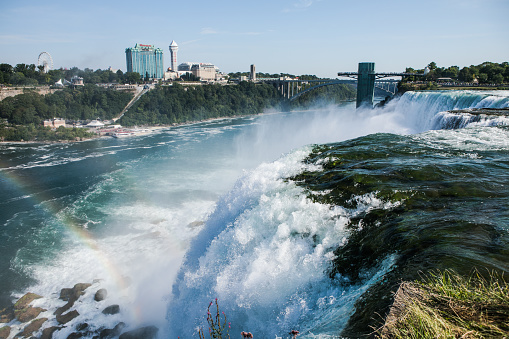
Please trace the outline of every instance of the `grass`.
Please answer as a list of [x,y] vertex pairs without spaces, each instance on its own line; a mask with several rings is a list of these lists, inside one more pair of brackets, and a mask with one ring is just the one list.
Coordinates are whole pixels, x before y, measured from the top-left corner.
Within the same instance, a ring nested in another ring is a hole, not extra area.
[[502,275],[491,273],[487,279],[476,271],[468,277],[463,277],[451,271],[428,274],[421,282],[403,283],[396,294],[394,304],[384,326],[376,331],[375,336],[382,339],[389,338],[509,338],[509,285]]

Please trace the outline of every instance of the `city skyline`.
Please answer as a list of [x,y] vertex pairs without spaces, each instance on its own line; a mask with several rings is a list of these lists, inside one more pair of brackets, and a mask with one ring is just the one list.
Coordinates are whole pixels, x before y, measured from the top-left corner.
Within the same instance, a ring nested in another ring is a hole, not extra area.
[[78,68],[106,69],[110,67],[126,71],[125,49],[137,43],[151,45],[164,50],[164,70],[171,66],[169,46],[173,39],[179,46],[178,62],[208,62],[218,66],[222,72],[249,72],[250,64],[255,64],[257,71],[267,73],[313,74],[323,77],[335,77],[338,71],[356,71],[359,62],[375,62],[377,71],[392,72],[404,71],[404,67],[423,68],[433,60],[439,67],[476,65],[485,61],[504,62],[509,54],[506,33],[509,29],[509,22],[504,18],[509,11],[509,2],[504,0],[432,0],[427,2],[394,0],[385,2],[371,1],[356,2],[337,0],[290,0],[272,1],[262,0],[252,3],[221,0],[211,4],[202,0],[191,0],[185,3],[169,3],[162,1],[153,1],[148,4],[131,1],[117,1],[101,2],[94,0],[84,3],[50,1],[44,4],[22,0],[16,2],[0,4],[0,62],[14,65],[18,63],[36,64],[39,53],[46,51],[53,57],[54,68]]

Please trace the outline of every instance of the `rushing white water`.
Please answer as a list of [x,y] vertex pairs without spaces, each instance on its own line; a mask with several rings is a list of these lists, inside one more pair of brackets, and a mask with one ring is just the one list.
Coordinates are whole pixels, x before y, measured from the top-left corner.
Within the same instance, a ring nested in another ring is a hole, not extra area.
[[[391,267],[394,258],[389,257],[373,272],[366,272],[361,284],[349,285],[339,276],[332,281],[327,274],[333,250],[349,239],[345,228],[351,217],[366,209],[395,207],[370,195],[356,197],[361,203],[357,210],[333,208],[310,201],[297,186],[282,179],[312,168],[301,162],[312,148],[308,144],[336,142],[374,133],[411,134],[441,127],[440,112],[456,108],[509,106],[509,92],[409,92],[381,109],[355,111],[352,104],[315,111],[275,114],[198,124],[163,131],[156,135],[124,140],[101,140],[71,145],[53,145],[35,146],[26,154],[18,155],[20,148],[10,146],[4,151],[13,157],[7,168],[14,173],[22,171],[23,176],[69,178],[61,187],[42,187],[38,192],[21,192],[7,201],[37,200],[33,209],[11,215],[4,223],[5,228],[29,225],[34,233],[11,261],[14,268],[32,277],[36,282],[26,290],[44,295],[37,303],[49,310],[41,315],[52,319],[52,311],[66,303],[58,299],[59,289],[96,280],[76,308],[81,315],[55,334],[55,338],[66,338],[79,323],[88,322],[91,330],[111,328],[121,321],[128,323],[128,330],[148,323],[160,327],[160,338],[195,338],[198,325],[206,328],[206,308],[215,297],[231,323],[233,336],[242,330],[256,333],[257,338],[274,338],[297,328],[305,338],[335,336],[346,323],[356,300]],[[106,316],[100,313],[103,308],[114,303],[121,305],[121,314]],[[108,288],[109,298],[99,303],[93,301],[93,293],[100,288]],[[76,187],[87,187],[78,192],[54,196],[56,191]],[[44,327],[57,325],[55,320],[50,320]],[[14,293],[19,297],[25,290]]]

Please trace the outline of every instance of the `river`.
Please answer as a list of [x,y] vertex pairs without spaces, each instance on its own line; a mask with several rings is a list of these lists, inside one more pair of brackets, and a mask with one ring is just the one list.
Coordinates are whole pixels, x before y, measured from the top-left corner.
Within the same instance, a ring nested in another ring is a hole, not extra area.
[[[258,338],[284,337],[292,328],[301,331],[300,337],[336,338],[340,333],[359,333],[350,319],[357,319],[356,306],[367,292],[389,276],[410,277],[420,269],[481,266],[508,272],[509,190],[509,119],[502,117],[474,119],[467,114],[453,115],[443,111],[473,107],[509,107],[509,91],[451,91],[443,92],[409,92],[380,109],[356,110],[353,103],[299,112],[284,113],[268,112],[262,115],[212,121],[165,129],[149,135],[120,139],[97,139],[76,143],[54,144],[0,144],[0,309],[29,291],[44,296],[35,303],[48,310],[40,315],[50,318],[42,328],[57,325],[51,314],[66,302],[58,299],[60,290],[80,282],[92,283],[76,308],[80,315],[54,334],[53,338],[66,338],[79,324],[87,323],[90,338],[101,328],[111,328],[123,320],[127,330],[146,325],[158,326],[160,338],[197,338],[197,327],[206,328],[207,305],[217,298],[220,310],[225,312],[234,337],[241,331],[251,331]],[[111,304],[121,305],[119,314],[105,316],[99,310]],[[108,299],[95,303],[92,295],[101,287],[108,290]],[[387,234],[384,223],[398,228],[397,237],[387,238]],[[358,251],[354,256],[348,248],[377,247],[371,251]],[[352,224],[361,230],[364,221],[366,232],[352,232]],[[8,324],[21,329],[17,321]],[[434,250],[442,256],[429,256]]]

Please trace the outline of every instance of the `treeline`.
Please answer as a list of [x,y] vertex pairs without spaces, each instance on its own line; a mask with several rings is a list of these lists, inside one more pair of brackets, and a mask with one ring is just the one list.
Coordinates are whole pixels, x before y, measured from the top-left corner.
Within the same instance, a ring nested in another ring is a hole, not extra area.
[[44,127],[41,125],[27,124],[29,125],[17,126],[1,126],[0,131],[0,141],[58,141],[65,140],[74,141],[81,140],[93,137],[95,135],[83,128],[66,128],[62,126],[55,130],[53,130],[49,127]]
[[47,73],[43,72],[43,66],[35,66],[35,64],[18,64],[14,67],[3,62],[0,66],[0,84],[19,86],[52,85],[61,79],[65,79],[69,81],[74,76],[78,76],[83,78],[85,84],[112,83],[139,83],[143,81],[142,77],[139,73],[133,72],[128,72],[124,73],[120,70],[113,72],[110,70],[102,70],[100,69],[94,70],[87,68],[82,70],[75,67],[68,69],[61,68],[56,70],[49,70]]
[[197,121],[213,118],[241,115],[257,114],[268,108],[280,109],[281,105],[281,96],[274,86],[266,84],[256,84],[248,82],[242,82],[238,85],[223,86],[218,84],[185,87],[176,82],[171,86],[158,86],[141,97],[120,120],[121,124],[126,126],[141,125],[164,125]]
[[[498,84],[509,83],[509,63],[505,62],[501,63],[485,62],[479,65],[472,65],[468,67],[459,68],[458,66],[442,67],[438,67],[435,62],[431,62],[427,67],[429,69],[429,73],[425,76],[415,76],[405,77],[402,81],[435,81],[441,78],[450,78],[461,82],[472,83],[476,78],[479,84]],[[411,73],[424,74],[425,70],[421,69],[416,70],[412,68],[406,68],[406,73]]]
[[28,92],[12,97],[8,97],[0,102],[0,118],[8,121],[9,123],[17,125],[26,125],[30,124],[41,125],[44,120],[56,117],[61,118],[75,120],[89,120],[98,118],[105,119],[110,119],[119,114],[131,99],[133,94],[129,92],[117,91],[111,89],[107,89],[94,85],[89,84],[75,89],[66,88],[60,91],[44,96],[34,92]]

